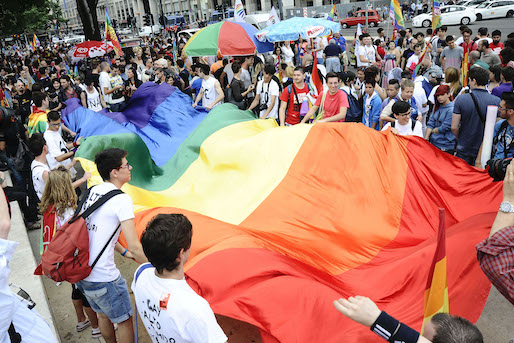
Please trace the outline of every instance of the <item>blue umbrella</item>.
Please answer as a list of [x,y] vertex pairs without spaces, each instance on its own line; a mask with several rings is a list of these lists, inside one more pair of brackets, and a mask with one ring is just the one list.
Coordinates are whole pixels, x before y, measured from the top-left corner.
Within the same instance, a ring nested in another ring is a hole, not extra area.
[[255,36],[259,41],[264,42],[296,41],[301,37],[305,39],[313,38],[330,35],[333,32],[339,32],[341,28],[339,23],[323,19],[319,19],[300,17],[293,17],[270,26],[256,33]]

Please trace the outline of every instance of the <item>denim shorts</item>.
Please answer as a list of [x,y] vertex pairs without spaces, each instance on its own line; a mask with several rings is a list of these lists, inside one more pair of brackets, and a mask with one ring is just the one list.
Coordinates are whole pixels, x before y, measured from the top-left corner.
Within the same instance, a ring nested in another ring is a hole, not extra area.
[[133,311],[126,282],[124,278],[120,275],[116,280],[109,282],[97,282],[79,281],[76,285],[85,296],[87,299],[91,307],[95,312],[104,314],[109,318],[112,323],[121,323],[132,317]]

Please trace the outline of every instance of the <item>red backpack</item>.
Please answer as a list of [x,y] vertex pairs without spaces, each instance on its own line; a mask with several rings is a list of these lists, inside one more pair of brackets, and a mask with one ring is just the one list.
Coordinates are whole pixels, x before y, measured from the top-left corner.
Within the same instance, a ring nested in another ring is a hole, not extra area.
[[81,214],[80,212],[90,193],[90,188],[79,203],[76,211],[73,217],[65,224],[57,230],[46,250],[42,255],[40,264],[33,273],[39,275],[45,274],[53,280],[57,282],[67,281],[73,283],[80,281],[89,276],[92,270],[118,230],[119,224],[91,266],[89,266],[89,237],[85,219],[112,197],[124,193],[118,189],[110,191],[102,196]]

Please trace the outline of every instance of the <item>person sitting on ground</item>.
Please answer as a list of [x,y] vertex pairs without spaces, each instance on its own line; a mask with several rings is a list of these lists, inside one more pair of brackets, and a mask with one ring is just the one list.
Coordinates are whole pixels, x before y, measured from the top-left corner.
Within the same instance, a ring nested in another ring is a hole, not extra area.
[[[184,265],[190,256],[193,230],[191,222],[183,214],[158,214],[148,225],[141,238],[142,247],[151,264],[143,264],[136,271],[131,288],[134,294],[135,304],[147,331],[153,342],[169,341],[172,337],[176,342],[205,342],[220,343],[227,342],[227,337],[217,322],[213,312],[208,302],[194,291],[185,280]],[[160,322],[160,327],[158,331],[154,322]],[[149,311],[152,307],[159,311]]]
[[391,128],[391,130],[394,134],[403,135],[414,135],[419,137],[423,137],[422,130],[422,125],[420,121],[411,119],[411,109],[410,104],[404,101],[397,101],[392,105],[392,110],[395,118],[395,122],[387,122],[384,126],[382,130],[383,131]]
[[413,329],[399,321],[385,312],[380,310],[372,300],[363,296],[357,296],[346,299],[341,298],[333,302],[336,309],[344,315],[358,323],[370,328],[375,334],[390,342],[415,343],[483,343],[483,337],[479,329],[465,318],[459,317],[444,313],[438,313],[434,315],[426,325],[423,336]]
[[425,139],[442,151],[453,155],[455,152],[456,139],[454,135],[451,131],[451,126],[454,104],[452,99],[449,85],[440,85],[435,93],[435,101],[434,110],[427,124],[427,128],[425,136]]
[[317,112],[320,107],[323,107],[323,117],[319,119],[314,118],[314,123],[331,122],[344,122],[349,105],[347,96],[343,91],[339,89],[339,78],[337,74],[333,72],[327,73],[326,81],[329,89],[318,96],[318,97],[314,105],[310,108],[308,112],[302,120],[301,123],[306,123]]

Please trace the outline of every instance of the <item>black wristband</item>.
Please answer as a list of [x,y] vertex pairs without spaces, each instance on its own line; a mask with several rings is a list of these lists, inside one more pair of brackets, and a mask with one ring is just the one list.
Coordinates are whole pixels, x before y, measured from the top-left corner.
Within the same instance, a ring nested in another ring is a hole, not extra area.
[[396,332],[399,327],[400,323],[399,321],[389,315],[383,310],[376,320],[371,326],[370,329],[375,333],[384,339],[388,341]]
[[406,325],[401,323],[397,320],[389,315],[383,310],[377,319],[370,328],[372,331],[389,342],[416,343],[419,338],[419,333],[413,329]]

